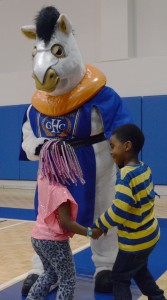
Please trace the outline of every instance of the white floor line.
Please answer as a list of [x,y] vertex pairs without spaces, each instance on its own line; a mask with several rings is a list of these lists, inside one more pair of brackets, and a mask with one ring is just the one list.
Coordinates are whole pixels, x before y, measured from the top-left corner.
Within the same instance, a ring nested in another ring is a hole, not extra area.
[[89,247],[90,245],[90,243],[87,244],[72,251],[73,254],[75,254],[82,251],[83,250]]
[[[25,279],[30,272],[31,274],[31,271],[27,272],[23,274],[8,281],[0,285],[0,291],[2,291],[2,290],[7,288],[20,281]],[[73,254],[79,253],[81,251],[89,247],[90,245],[90,243],[87,244],[72,251]],[[19,225],[18,223],[17,225]]]
[[2,290],[7,288],[13,285],[14,284],[15,284],[20,281],[27,277],[27,275],[31,272],[27,272],[23,274],[8,281],[0,285],[0,291],[2,291]]
[[155,188],[155,193],[156,191],[158,195],[159,194],[161,196],[166,196],[167,194],[167,186],[166,185],[162,186],[164,185],[156,185]]
[[25,189],[33,189],[33,191],[36,187],[36,181],[30,181],[14,180],[0,180],[0,189],[22,189],[20,190]]
[[27,221],[24,221],[14,224],[4,227],[1,227],[0,230],[6,229],[9,228],[20,225],[24,223],[27,223]]

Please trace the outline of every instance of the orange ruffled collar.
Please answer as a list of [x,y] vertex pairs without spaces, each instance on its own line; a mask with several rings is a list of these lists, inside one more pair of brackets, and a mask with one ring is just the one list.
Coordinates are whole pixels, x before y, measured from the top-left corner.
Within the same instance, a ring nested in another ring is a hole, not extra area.
[[104,74],[98,69],[91,65],[86,65],[86,73],[84,77],[80,83],[73,90],[68,93],[58,96],[53,96],[43,91],[37,90],[33,95],[31,103],[39,112],[48,116],[61,116],[66,114],[78,108],[91,99],[95,95],[99,92],[106,83],[106,78]]

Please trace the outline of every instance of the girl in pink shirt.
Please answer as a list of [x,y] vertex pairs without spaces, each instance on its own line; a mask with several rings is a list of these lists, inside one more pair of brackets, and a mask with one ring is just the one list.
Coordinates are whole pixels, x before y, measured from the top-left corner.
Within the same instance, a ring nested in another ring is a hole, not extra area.
[[[95,229],[86,228],[82,226],[75,221],[77,216],[78,206],[74,199],[66,187],[61,182],[65,180],[74,180],[78,178],[84,183],[82,176],[81,171],[77,174],[77,170],[73,170],[73,174],[68,173],[68,164],[66,165],[59,160],[55,161],[54,162],[59,165],[59,171],[61,168],[61,174],[53,167],[53,160],[52,153],[55,158],[55,151],[57,151],[58,143],[52,141],[48,141],[42,148],[40,159],[40,170],[37,181],[38,185],[38,197],[39,201],[38,206],[38,216],[32,231],[32,236],[31,238],[33,247],[43,263],[44,271],[38,278],[31,288],[26,299],[27,300],[34,300],[38,299],[43,300],[49,292],[51,286],[58,282],[57,299],[71,300],[74,299],[75,280],[75,268],[72,254],[69,243],[69,238],[73,236],[75,233],[85,236],[90,236],[96,240],[99,236],[99,232]],[[62,149],[59,159],[61,159],[65,153]],[[74,162],[76,158],[73,152],[74,157],[70,156]],[[68,155],[70,150],[68,146]],[[78,166],[78,160],[76,165]]]

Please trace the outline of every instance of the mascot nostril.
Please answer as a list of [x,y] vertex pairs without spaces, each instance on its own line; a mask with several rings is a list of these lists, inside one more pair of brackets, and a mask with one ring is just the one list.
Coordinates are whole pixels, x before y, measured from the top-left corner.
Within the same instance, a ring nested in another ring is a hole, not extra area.
[[52,73],[51,71],[49,75],[51,80],[55,79],[55,74],[52,70]]
[[44,80],[44,82],[42,86],[42,90],[45,91],[49,93],[53,92],[56,88],[59,81],[59,77],[54,70],[50,69],[46,72],[46,74]]
[[49,69],[46,73],[44,78],[44,82],[42,83],[40,82],[35,74],[33,74],[33,78],[35,81],[35,83],[37,90],[41,90],[49,93],[53,92],[56,88],[56,87],[59,82],[59,78],[55,71],[51,69]]
[[[72,24],[67,15],[59,13],[56,8],[49,6],[41,9],[35,19],[35,25],[22,26],[22,31],[26,37],[34,39],[36,52],[38,54],[33,57],[33,69],[37,90],[32,97],[31,104],[26,113],[25,121],[22,128],[23,134],[23,138],[22,147],[24,156],[30,160],[39,160],[39,152],[46,140],[51,139],[60,139],[67,140],[74,148],[82,170],[86,183],[83,185],[75,185],[71,183],[68,188],[78,203],[79,211],[77,222],[85,226],[91,226],[95,216],[99,216],[106,209],[110,206],[115,194],[114,188],[116,176],[116,167],[110,153],[109,139],[112,133],[112,130],[121,125],[132,122],[122,100],[114,90],[106,85],[106,77],[102,72],[93,66],[84,64],[73,33]],[[95,268],[95,290],[99,292],[112,292],[112,287],[111,272],[117,253],[117,238],[116,231],[112,230],[107,235],[107,239],[104,235],[97,241],[91,240],[92,258]],[[33,274],[41,274],[43,268],[38,255],[33,260],[32,280],[29,274],[28,285],[33,285]],[[36,211],[38,206],[38,190],[36,190],[35,199],[35,205]],[[29,288],[26,281],[26,289]],[[61,54],[66,52],[66,56]]]

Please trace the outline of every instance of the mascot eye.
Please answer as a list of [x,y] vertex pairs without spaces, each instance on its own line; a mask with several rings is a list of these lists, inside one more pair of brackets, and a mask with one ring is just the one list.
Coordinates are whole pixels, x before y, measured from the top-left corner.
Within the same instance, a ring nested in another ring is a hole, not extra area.
[[63,49],[61,46],[56,44],[57,45],[53,45],[51,49],[52,54],[55,56],[59,58],[61,58],[65,57]]
[[34,57],[36,55],[37,51],[36,45],[35,47],[34,45],[32,52],[32,57]]

